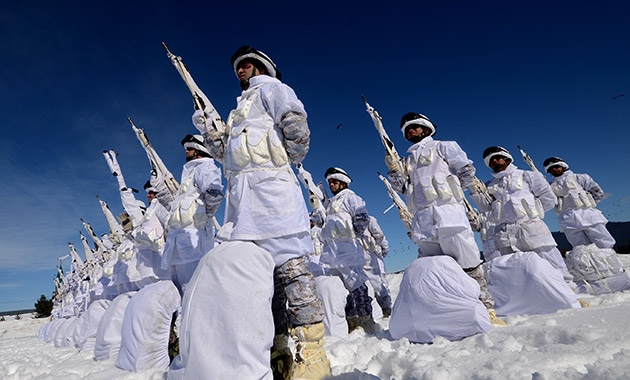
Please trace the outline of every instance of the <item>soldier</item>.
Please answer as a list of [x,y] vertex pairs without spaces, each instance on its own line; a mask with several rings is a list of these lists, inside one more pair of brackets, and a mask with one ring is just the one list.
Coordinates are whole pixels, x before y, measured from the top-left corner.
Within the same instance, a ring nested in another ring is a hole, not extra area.
[[404,162],[404,173],[389,157],[385,157],[389,168],[389,177],[395,190],[406,196],[410,212],[413,214],[411,238],[418,247],[418,257],[445,255],[452,257],[468,275],[476,280],[481,289],[480,300],[487,307],[492,325],[506,325],[495,314],[493,297],[487,290],[487,285],[481,264],[480,253],[463,204],[464,190],[469,188],[475,177],[475,168],[472,161],[455,141],[444,141],[432,139],[436,132],[436,126],[424,115],[410,111],[401,118],[400,127],[405,138],[413,144],[408,150],[409,155]]
[[612,248],[616,242],[606,227],[607,220],[600,210],[596,208],[597,203],[604,198],[604,193],[600,186],[587,174],[576,174],[570,170],[568,164],[559,157],[549,157],[543,163],[545,170],[553,176],[550,182],[552,188],[557,198],[557,205],[555,209],[558,214],[560,231],[563,232],[572,246],[595,244],[600,248]]
[[[309,217],[299,184],[290,164],[300,164],[309,150],[310,134],[303,105],[291,88],[280,81],[281,73],[269,56],[249,46],[242,46],[231,56],[231,63],[243,92],[237,100],[237,108],[231,112],[227,122],[227,132],[223,134],[206,124],[210,117],[201,110],[193,113],[193,124],[206,138],[206,144],[213,156],[223,164],[228,186],[225,220],[217,238],[224,242],[251,242],[270,254],[275,264],[274,274],[276,287],[273,304],[288,305],[288,313],[274,315],[277,329],[273,355],[287,353],[284,336],[288,333],[297,345],[298,354],[286,363],[292,367],[280,369],[287,375],[299,378],[319,378],[330,374],[330,365],[323,346],[324,329],[322,304],[317,295],[315,281],[307,266],[305,256],[311,253],[313,247],[310,235]],[[240,355],[248,343],[233,339],[228,346],[222,341],[216,348],[219,352],[234,351]],[[229,372],[232,364],[217,361],[211,370],[215,376],[221,371]],[[264,353],[251,349],[250,356],[258,358],[260,363],[269,362]]]
[[484,150],[483,155],[484,162],[492,171],[493,179],[486,183],[487,191],[492,197],[492,203],[484,202],[479,189],[473,186],[470,193],[475,201],[482,210],[489,212],[488,218],[494,226],[492,230],[496,249],[503,255],[519,251],[532,251],[548,261],[555,268],[561,272],[566,282],[575,290],[575,285],[548,227],[543,220],[545,212],[553,208],[556,202],[556,198],[550,186],[542,174],[538,172],[518,169],[513,163],[512,155],[504,148],[499,146],[491,146]]
[[212,219],[223,198],[223,189],[220,170],[215,164],[204,144],[202,135],[185,135],[181,143],[185,150],[186,162],[183,167],[179,190],[171,206],[166,226],[167,230],[161,265],[162,269],[169,269],[171,279],[182,295],[201,258],[214,247],[214,227]]

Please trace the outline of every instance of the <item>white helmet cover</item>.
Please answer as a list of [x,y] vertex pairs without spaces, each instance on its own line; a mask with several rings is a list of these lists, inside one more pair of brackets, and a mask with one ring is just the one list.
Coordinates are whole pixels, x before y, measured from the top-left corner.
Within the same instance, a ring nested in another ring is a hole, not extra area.
[[329,179],[334,179],[338,180],[347,184],[350,184],[352,181],[348,174],[342,169],[337,167],[330,167],[332,168],[328,168],[325,174],[325,178],[328,182]]
[[485,165],[489,167],[490,167],[490,160],[494,157],[499,156],[504,157],[510,160],[511,161],[513,161],[513,158],[507,149],[504,148],[499,146],[488,147],[483,153],[483,157]]
[[568,164],[562,159],[558,157],[551,157],[547,159],[543,163],[545,171],[548,172],[550,168],[554,166],[558,166],[562,167],[566,170],[570,169],[569,168]]
[[204,139],[202,135],[188,135],[184,137],[181,143],[184,148],[191,148],[203,152],[209,156],[211,156],[204,144]]
[[234,72],[237,73],[238,64],[245,59],[252,59],[257,61],[261,63],[265,68],[269,76],[279,79],[281,79],[281,75],[276,66],[269,56],[264,53],[253,48],[248,46],[243,46],[238,49],[231,59]]

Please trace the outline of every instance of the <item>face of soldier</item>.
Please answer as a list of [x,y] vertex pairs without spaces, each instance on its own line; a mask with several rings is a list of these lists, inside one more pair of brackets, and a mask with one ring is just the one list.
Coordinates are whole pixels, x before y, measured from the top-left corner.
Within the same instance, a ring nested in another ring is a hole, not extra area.
[[329,187],[334,196],[335,195],[345,188],[347,188],[347,184],[346,183],[336,179],[329,179],[328,181]]
[[190,161],[196,158],[197,158],[197,153],[196,149],[187,147],[186,149],[185,147],[186,162]]
[[249,80],[253,77],[265,73],[264,70],[260,70],[249,60],[245,59],[238,64],[236,73],[240,83],[241,89],[246,90],[249,86]]
[[489,160],[489,165],[492,170],[496,172],[500,172],[506,169],[509,165],[511,161],[507,158],[502,156],[497,155],[493,157]]
[[554,165],[548,169],[548,172],[553,175],[551,176],[557,177],[561,176],[565,171],[565,168],[559,165]]
[[422,126],[418,124],[411,124],[405,128],[405,138],[415,144],[431,134],[431,130],[429,128]]

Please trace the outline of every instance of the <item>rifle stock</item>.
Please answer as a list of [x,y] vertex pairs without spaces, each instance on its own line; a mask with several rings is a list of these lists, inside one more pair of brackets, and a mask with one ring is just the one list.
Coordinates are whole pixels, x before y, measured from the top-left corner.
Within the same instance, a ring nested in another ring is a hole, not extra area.
[[[304,168],[302,164],[297,164],[298,173],[298,177],[302,183],[309,193],[309,201],[311,205],[313,211],[325,214],[325,210],[323,206],[325,199],[323,192],[318,186],[314,184],[311,173]],[[312,199],[314,197],[317,199]]]
[[479,212],[475,209],[469,201],[464,197],[463,200],[464,205],[466,209],[466,213],[472,229],[475,231],[479,232],[481,229],[481,220]]
[[110,235],[113,242],[120,244],[123,240],[124,232],[121,225],[118,222],[105,201],[101,200],[97,194],[97,198],[108,223],[110,230]]
[[79,231],[80,235],[80,239],[81,239],[84,252],[86,258],[86,262],[93,262],[94,260],[94,252],[90,247],[86,237]]
[[70,249],[70,254],[76,264],[77,268],[78,269],[83,266],[84,262],[80,257],[77,252],[73,244],[69,242],[68,244]]

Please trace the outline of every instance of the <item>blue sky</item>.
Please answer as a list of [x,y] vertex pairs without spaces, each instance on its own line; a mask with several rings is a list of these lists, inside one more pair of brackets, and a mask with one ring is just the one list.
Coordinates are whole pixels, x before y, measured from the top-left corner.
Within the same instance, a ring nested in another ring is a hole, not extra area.
[[[149,176],[149,164],[127,121],[128,116],[146,133],[169,169],[179,178],[184,158],[180,138],[196,131],[189,120],[193,111],[189,92],[160,45],[163,40],[174,54],[181,55],[196,81],[226,119],[240,91],[228,59],[240,45],[252,45],[270,55],[307,108],[312,135],[311,150],[303,165],[320,181],[328,166],[342,166],[354,180],[350,187],[365,199],[369,210],[378,218],[393,248],[386,262],[390,271],[403,269],[417,254],[394,210],[381,214],[391,203],[376,172],[385,172],[384,151],[361,98],[362,93],[383,117],[385,127],[402,155],[409,146],[398,129],[400,117],[409,110],[426,114],[437,126],[437,139],[457,141],[474,161],[480,178],[488,181],[490,173],[479,156],[488,145],[502,145],[514,154],[516,166],[527,167],[518,155],[517,145],[521,145],[541,168],[543,159],[555,155],[563,157],[575,172],[590,173],[609,195],[599,206],[611,221],[630,221],[630,192],[627,172],[630,117],[630,41],[629,4],[621,1],[495,2],[305,2],[239,2],[234,5],[157,0],[133,2],[3,2],[0,6],[0,101],[3,109],[0,136],[0,311],[30,308],[41,294],[51,296],[57,258],[68,253],[67,242],[73,242],[83,255],[78,232],[84,232],[80,217],[90,223],[99,235],[108,229],[95,194],[105,200],[116,214],[122,210],[116,182],[109,172],[101,151],[114,148],[128,185],[140,189]],[[557,230],[556,216],[549,212],[546,219],[552,230]]]

